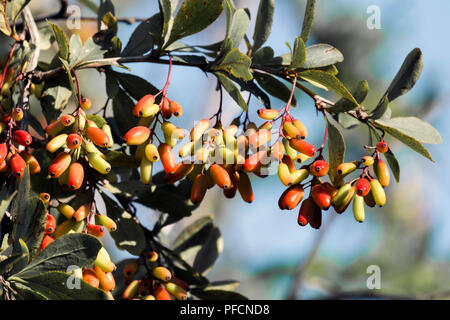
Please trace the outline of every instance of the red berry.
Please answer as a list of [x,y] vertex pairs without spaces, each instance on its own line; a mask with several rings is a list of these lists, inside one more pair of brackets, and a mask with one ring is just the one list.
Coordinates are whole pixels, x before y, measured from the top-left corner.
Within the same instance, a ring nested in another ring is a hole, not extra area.
[[388,143],[382,140],[383,141],[380,141],[377,145],[377,150],[381,153],[386,153],[388,151],[389,147]]
[[3,162],[5,159],[8,152],[8,148],[6,144],[5,143],[1,143],[0,146],[0,163],[4,163]]
[[323,160],[317,160],[311,165],[310,170],[312,175],[319,177],[325,176],[328,172],[329,168],[329,163]]
[[69,172],[69,176],[68,185],[71,190],[75,190],[80,188],[83,182],[84,176],[84,171],[83,167],[80,163],[76,162],[70,165]]
[[21,145],[26,146],[30,145],[32,141],[32,137],[31,136],[27,131],[22,130],[18,130],[14,132],[12,138],[14,141],[15,142]]
[[71,149],[76,149],[80,147],[82,143],[82,137],[79,135],[75,133],[71,134],[67,137],[66,142],[67,147]]
[[14,175],[15,176],[19,178],[22,177],[26,167],[26,163],[22,157],[18,154],[14,154],[10,160],[10,163],[11,169]]
[[369,193],[371,188],[370,183],[367,179],[363,178],[360,178],[356,184],[356,193],[360,196],[364,197]]
[[47,213],[46,217],[47,219],[46,223],[45,232],[46,234],[50,234],[54,232],[56,227],[56,220],[53,215]]
[[41,250],[43,250],[51,243],[55,240],[53,237],[47,234],[48,235],[45,235],[41,243]]

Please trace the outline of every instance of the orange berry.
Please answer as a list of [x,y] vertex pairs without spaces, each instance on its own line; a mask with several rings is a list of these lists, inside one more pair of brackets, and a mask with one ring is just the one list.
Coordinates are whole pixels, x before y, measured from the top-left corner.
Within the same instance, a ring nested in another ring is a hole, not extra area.
[[154,104],[155,100],[155,97],[152,95],[148,94],[148,95],[143,96],[138,102],[133,109],[133,115],[137,117],[139,117],[141,116],[141,112],[144,107],[148,107]]
[[248,137],[249,144],[252,148],[256,149],[265,144],[269,141],[271,140],[271,134],[270,130],[266,130],[262,129],[263,130],[259,130],[252,134]]
[[12,136],[13,141],[23,146],[27,146],[31,144],[32,140],[32,138],[30,134],[26,131],[22,130],[18,130],[14,132]]
[[191,191],[190,198],[191,202],[195,204],[199,204],[203,199],[206,193],[207,189],[208,177],[204,174],[198,174],[194,179]]
[[72,219],[78,222],[82,221],[82,220],[86,219],[91,210],[91,205],[89,204],[85,204],[81,206],[73,213]]
[[158,286],[153,289],[153,293],[157,300],[172,300],[170,295],[168,291],[164,288],[162,286]]
[[87,268],[83,270],[83,280],[93,287],[98,288],[100,284],[100,282],[94,270],[90,268]]
[[161,266],[157,267],[155,267],[152,271],[153,276],[158,279],[162,281],[170,281],[172,277],[171,271],[166,268]]
[[99,225],[89,224],[86,226],[87,232],[87,233],[94,236],[98,238],[102,237],[105,233],[105,227]]
[[301,185],[297,184],[290,187],[284,191],[280,198],[279,202],[278,202],[280,209],[284,210],[285,209],[291,210],[295,208],[301,201],[302,200],[304,195],[304,191]]
[[172,114],[171,110],[170,109],[169,104],[170,104],[168,99],[166,98],[168,97],[164,97],[162,100],[162,104],[161,111],[163,118],[166,119],[166,120],[171,118]]
[[46,234],[50,234],[54,232],[56,228],[56,220],[52,214],[47,213],[46,218],[46,223],[45,232]]
[[367,179],[363,178],[362,178],[358,180],[355,187],[356,187],[356,192],[358,196],[364,197],[370,192],[371,188],[370,183]]
[[272,120],[278,117],[279,113],[279,111],[275,109],[259,109],[257,112],[258,116],[263,119],[266,120]]
[[309,199],[304,200],[300,207],[300,208],[297,221],[300,226],[306,226],[309,222],[317,207],[317,206],[311,198],[307,198]]
[[124,141],[129,145],[139,145],[144,143],[149,137],[151,132],[150,131],[147,127],[141,126],[137,126],[132,128],[124,135]]
[[380,183],[383,187],[387,187],[389,185],[390,181],[390,173],[387,165],[385,162],[378,158],[376,161],[374,168],[374,171]]
[[314,201],[322,210],[326,210],[330,207],[331,203],[331,194],[330,194],[328,189],[321,184],[316,184],[318,185],[313,186],[311,190],[311,196]]
[[173,100],[169,102],[169,108],[172,114],[176,117],[180,117],[182,115],[183,111],[183,110],[180,104],[177,102]]
[[254,195],[252,187],[251,182],[246,172],[240,172],[239,182],[238,186],[238,190],[242,198],[245,202],[252,203],[254,200]]
[[24,160],[19,154],[16,154],[12,156],[10,160],[10,166],[13,173],[15,177],[21,178],[22,177],[26,167],[26,164]]
[[8,148],[6,144],[7,143],[1,143],[0,146],[0,163],[3,163],[6,157],[8,152]]
[[21,108],[17,107],[18,108],[14,108],[13,113],[13,115],[12,116],[15,121],[21,121],[23,118],[23,110]]
[[87,110],[90,109],[91,105],[91,101],[90,98],[87,97],[83,97],[81,100],[81,105],[80,105],[83,110]]
[[67,147],[71,149],[76,149],[80,147],[82,143],[82,137],[79,135],[75,133],[74,133],[67,136],[66,143]]
[[299,152],[311,157],[314,156],[315,152],[316,152],[316,148],[312,145],[304,140],[295,138],[293,138],[289,140],[289,145],[294,149]]
[[172,149],[169,145],[165,143],[161,143],[158,147],[158,150],[160,157],[162,163],[166,174],[171,175],[175,173],[176,169],[176,163],[175,156]]
[[32,155],[26,152],[21,152],[21,156],[22,156],[25,162],[29,167],[31,175],[32,174],[36,174],[40,173],[41,169],[40,165],[37,159]]
[[80,188],[83,182],[84,176],[84,169],[83,167],[80,163],[76,162],[74,163],[70,164],[68,185],[71,190],[76,190]]
[[246,159],[244,163],[244,170],[247,172],[253,172],[257,170],[262,164],[263,159],[264,160],[267,155],[267,151],[263,150],[253,154]]
[[105,147],[109,145],[110,144],[110,140],[107,133],[103,130],[97,127],[88,127],[86,131],[86,136],[96,145],[100,147]]
[[50,198],[50,194],[48,193],[41,193],[39,196],[42,202],[46,203],[45,204],[49,202],[51,197]]
[[96,265],[94,265],[94,271],[99,279],[100,285],[101,288],[106,291],[110,291],[114,289],[116,285],[115,280],[111,272],[106,272]]
[[72,125],[74,123],[75,119],[72,115],[63,115],[61,118],[61,124],[66,127]]
[[64,152],[60,152],[54,159],[51,163],[49,169],[49,173],[52,178],[57,178],[69,167],[71,162],[71,158],[70,154]]
[[282,142],[280,141],[278,141],[272,146],[271,151],[272,159],[276,159],[280,162],[285,154],[285,148]]
[[320,177],[324,176],[328,173],[329,167],[329,163],[323,160],[317,160],[311,165],[310,170],[311,174],[315,176]]
[[212,164],[209,170],[211,177],[215,183],[216,184],[221,188],[226,189],[228,189],[232,187],[232,185],[230,177],[226,169],[225,169],[221,166],[217,164]]
[[40,249],[43,250],[51,243],[55,240],[53,237],[47,234],[45,236],[44,234],[43,240],[42,240]]

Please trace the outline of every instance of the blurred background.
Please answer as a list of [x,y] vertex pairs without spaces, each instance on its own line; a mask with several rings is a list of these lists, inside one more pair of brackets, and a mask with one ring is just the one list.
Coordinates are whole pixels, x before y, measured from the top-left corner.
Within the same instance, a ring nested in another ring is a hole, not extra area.
[[[371,108],[375,106],[400,67],[407,54],[416,46],[422,49],[424,60],[422,76],[411,92],[392,103],[393,116],[416,115],[429,122],[440,131],[444,144],[427,146],[434,159],[433,163],[401,144],[388,140],[401,165],[401,182],[397,184],[393,181],[387,190],[388,203],[384,208],[367,210],[365,223],[359,224],[354,220],[351,209],[339,216],[332,210],[325,212],[321,230],[299,227],[296,221],[297,211],[288,212],[279,210],[277,200],[285,188],[274,175],[265,179],[252,179],[256,199],[250,206],[237,197],[227,201],[216,187],[208,192],[204,201],[191,217],[165,230],[169,235],[176,234],[187,224],[204,215],[213,213],[223,235],[224,249],[215,266],[208,276],[211,280],[234,279],[242,281],[237,291],[253,299],[308,299],[338,297],[361,297],[377,295],[386,297],[450,298],[450,213],[446,204],[450,190],[448,161],[450,128],[445,125],[450,119],[450,82],[447,78],[450,73],[450,61],[446,58],[450,43],[446,42],[450,28],[450,2],[445,0],[429,2],[418,0],[340,0],[330,1],[318,0],[313,34],[307,45],[324,42],[337,47],[344,55],[345,61],[337,65],[340,71],[338,77],[351,89],[359,80],[368,79],[371,90],[364,104]],[[216,81],[196,69],[175,66],[168,95],[181,103],[185,111],[182,117],[173,121],[180,127],[191,128],[194,121],[213,115],[219,106],[219,95],[215,91]],[[286,41],[292,42],[300,32],[306,0],[277,0],[272,32],[267,44],[279,55],[287,52]],[[307,125],[313,144],[320,144],[324,126],[323,118],[316,116],[312,102],[305,94],[296,91],[299,107],[291,112]],[[158,11],[157,0],[113,1],[117,16],[148,18]],[[94,106],[101,108],[106,100],[103,77],[95,71],[82,71],[80,75],[83,94],[90,97]],[[167,73],[167,66],[147,64],[132,64],[132,71],[158,87],[163,87]],[[365,131],[355,129],[345,131],[347,146],[346,161],[358,160],[364,153],[362,146],[367,143]],[[191,44],[207,44],[223,39],[225,23],[223,15],[215,24],[199,34],[183,40]],[[381,272],[381,290],[367,290],[367,267],[377,265]],[[44,15],[57,10],[58,0],[41,0],[32,2],[33,12]],[[367,19],[373,14],[367,12],[368,7],[375,4],[380,8],[381,29],[368,30]],[[223,119],[224,126],[240,113],[239,107],[226,95]],[[85,39],[96,32],[96,22],[83,22],[81,30],[73,30]],[[139,207],[138,217],[150,226],[158,215],[144,207]],[[234,0],[237,7],[249,7],[254,20],[259,0]],[[119,24],[119,36],[125,45],[136,25]],[[254,98],[250,104],[250,119],[257,121],[256,110],[260,105]],[[126,252],[111,249],[117,261],[129,256]],[[93,16],[92,12],[83,7],[82,16]],[[273,107],[281,107],[283,102],[273,99]],[[253,20],[247,35],[252,36]],[[53,51],[49,50],[47,61],[51,59]],[[335,100],[328,92],[320,93]],[[115,247],[110,239],[105,243]]]

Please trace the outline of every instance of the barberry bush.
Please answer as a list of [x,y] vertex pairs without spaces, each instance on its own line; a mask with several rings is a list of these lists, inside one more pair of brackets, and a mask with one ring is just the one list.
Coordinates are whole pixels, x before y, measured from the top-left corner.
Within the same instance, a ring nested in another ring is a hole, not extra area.
[[[389,197],[384,190],[393,180],[400,181],[400,165],[385,139],[389,135],[428,159],[433,159],[423,144],[441,143],[440,135],[432,126],[415,117],[391,117],[390,103],[409,91],[420,77],[423,56],[419,49],[412,50],[377,105],[364,105],[370,87],[366,80],[350,84],[351,90],[339,80],[337,65],[345,59],[338,49],[324,43],[307,45],[313,23],[315,1],[308,0],[299,36],[286,42],[286,52],[276,53],[266,44],[273,22],[275,0],[260,0],[257,12],[251,14],[247,8],[236,8],[232,0],[159,0],[159,11],[138,24],[129,39],[118,39],[119,24],[135,22],[116,17],[114,5],[108,0],[102,0],[99,5],[89,0],[79,1],[97,14],[98,32],[83,42],[77,33],[70,36],[55,22],[67,19],[67,1],[61,1],[62,10],[46,19],[33,17],[27,0],[11,0],[0,4],[0,29],[3,33],[2,42],[9,52],[1,59],[0,172],[0,217],[1,223],[0,290],[2,299],[142,299],[146,300],[197,299],[246,299],[235,290],[239,283],[232,280],[211,281],[205,277],[222,251],[221,233],[212,216],[199,218],[178,234],[167,237],[166,228],[193,214],[209,189],[218,186],[226,198],[241,198],[244,202],[263,201],[253,194],[252,181],[276,173],[286,189],[279,197],[280,210],[295,210],[300,233],[306,227],[320,229],[325,210],[341,213],[352,211],[356,221],[364,222],[365,207],[384,206]],[[181,105],[171,93],[171,80],[178,66],[197,68],[209,75],[221,97],[216,107],[208,109],[212,117],[198,120],[189,128],[179,128],[172,119],[183,116],[183,112],[196,113],[196,107]],[[103,75],[106,85],[105,104],[97,107],[84,93],[78,74],[93,68]],[[132,64],[137,62],[167,65],[167,79],[162,89],[132,73]],[[182,39],[205,30],[223,14],[225,18],[224,36],[221,41],[207,45],[192,45]],[[342,132],[358,126],[367,128],[367,145],[361,145],[359,159],[345,159],[346,145]],[[314,124],[304,122],[295,92],[313,100],[318,117]],[[113,262],[101,240],[107,231],[119,249],[128,251],[134,258]],[[231,123],[222,123],[223,97],[227,93],[243,110]],[[155,216],[155,223],[150,227],[139,220],[135,203],[150,209],[146,214]],[[308,126],[323,127],[323,140],[317,141],[308,137]],[[45,61],[40,53],[53,45],[58,50],[51,60]],[[254,110],[248,108],[250,97],[257,99],[259,107]],[[248,30],[251,15],[256,17],[254,30]],[[332,92],[328,98],[318,95],[318,89]],[[163,171],[153,172],[158,163],[162,164]],[[261,120],[252,123],[248,115]],[[274,106],[272,97],[281,101]]]

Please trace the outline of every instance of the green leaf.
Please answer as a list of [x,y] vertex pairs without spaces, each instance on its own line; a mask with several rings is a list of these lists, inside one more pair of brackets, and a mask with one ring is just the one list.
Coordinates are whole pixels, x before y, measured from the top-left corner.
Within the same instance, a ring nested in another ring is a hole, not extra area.
[[71,61],[71,64],[75,67],[79,68],[83,65],[90,61],[104,57],[103,56],[103,55],[106,51],[101,48],[101,46],[97,45],[92,38],[88,38],[84,44],[82,50],[78,56],[77,60],[75,61]]
[[213,215],[207,215],[197,220],[189,225],[185,228],[183,230],[177,237],[174,241],[172,247],[175,252],[180,252],[184,249],[188,248],[199,243],[195,240],[195,236],[204,228],[208,226],[212,226],[213,222]]
[[223,9],[223,0],[205,0],[201,1],[195,0],[185,0],[182,4],[176,16],[175,16],[169,39],[165,42],[164,47],[166,47],[173,42],[182,38],[199,32],[206,28],[219,17]]
[[140,100],[144,95],[151,94],[157,94],[159,90],[150,83],[144,79],[135,75],[128,73],[124,73],[116,72],[109,69],[106,73],[116,78],[125,91],[135,99]]
[[386,95],[379,101],[379,103],[378,104],[370,116],[371,119],[378,119],[382,117],[386,112],[388,108],[389,102],[389,101]]
[[9,273],[16,263],[23,258],[26,257],[24,254],[20,253],[16,253],[14,254],[13,254],[6,259],[0,262],[0,276],[4,276],[5,274]]
[[246,9],[241,8],[235,11],[230,29],[229,38],[232,42],[232,48],[238,48],[245,35],[247,31],[248,26],[250,22],[250,18],[249,14]]
[[9,25],[5,20],[5,11],[3,5],[0,5],[0,31],[4,33],[6,36],[10,36],[11,34],[11,29]]
[[326,117],[327,122],[328,134],[328,142],[329,164],[329,168],[330,166],[329,172],[330,180],[336,185],[340,182],[336,180],[335,174],[339,165],[344,162],[345,158],[345,154],[346,148],[345,141],[343,136],[339,129]]
[[200,299],[207,300],[249,300],[246,297],[238,293],[232,291],[218,290],[208,290],[194,289],[189,290],[192,294]]
[[79,35],[77,34],[73,34],[70,39],[69,44],[69,60],[68,60],[72,66],[78,61],[80,55],[81,55],[83,48],[83,44],[81,39]]
[[[369,91],[369,86],[367,81],[365,80],[364,80],[359,82],[357,86],[352,90],[352,94],[355,99],[358,103],[362,103],[365,99]],[[350,101],[348,99],[342,98],[336,102],[334,106],[327,108],[327,111],[331,113],[339,113],[349,111],[355,108],[355,105]]]
[[17,192],[18,191],[15,191],[11,194],[8,197],[8,189],[7,187],[3,187],[1,190],[0,195],[0,221],[2,220],[5,213],[11,203],[12,199],[13,199]]
[[20,181],[17,194],[11,205],[11,214],[15,222],[13,229],[12,236],[14,240],[14,253],[20,246],[19,239],[23,239],[26,243],[31,253],[31,257],[34,257],[39,250],[44,233],[46,220],[46,209],[42,201],[37,197],[31,197],[30,192],[30,177],[28,165]]
[[148,52],[153,49],[154,43],[154,36],[161,36],[161,17],[159,14],[155,14],[155,15],[148,19],[140,23],[136,28],[132,34],[126,46],[122,52],[120,56],[135,56],[142,55]]
[[262,48],[255,52],[252,58],[252,62],[255,64],[265,65],[269,65],[273,63],[274,61],[274,51],[271,47],[267,46]]
[[314,18],[315,4],[315,0],[307,0],[305,11],[304,18],[302,26],[301,37],[305,43],[308,41],[312,28]]
[[19,239],[19,244],[20,248],[14,248],[16,253],[21,255],[21,257],[14,265],[11,271],[10,270],[10,274],[14,274],[20,271],[27,266],[30,260],[30,253],[28,248],[25,242],[21,239]]
[[209,63],[206,57],[205,56],[197,55],[189,55],[186,54],[182,55],[172,55],[173,60],[176,61],[192,64],[201,65],[206,65]]
[[314,70],[308,70],[304,71],[298,73],[298,76],[306,80],[312,81],[313,83],[317,83],[324,86],[329,89],[333,91],[337,94],[353,103],[357,108],[358,104],[355,99],[345,86],[344,86],[340,80],[333,75],[322,71]]
[[219,256],[223,250],[223,239],[220,230],[214,223],[210,228],[206,228],[207,230],[204,235],[204,241],[202,244],[200,249],[196,255],[193,264],[193,268],[199,272],[203,275],[207,274],[211,269]]
[[323,67],[336,64],[343,61],[344,57],[340,51],[334,47],[328,44],[316,44],[306,48],[306,58],[302,68],[308,69],[317,68]]
[[102,246],[101,242],[93,236],[81,233],[69,233],[58,238],[47,246],[34,260],[14,276],[23,279],[27,279],[48,271],[66,271],[69,266],[74,265],[81,268],[88,267],[93,263],[97,256],[98,252]]
[[275,6],[274,0],[260,0],[258,11],[255,24],[255,28],[253,36],[254,41],[252,51],[254,53],[266,42],[270,35],[273,21]]
[[396,181],[399,182],[400,180],[400,167],[399,163],[397,159],[391,150],[390,148],[384,155],[389,166],[391,170],[392,171]]
[[120,151],[108,150],[105,154],[107,162],[109,162],[113,167],[118,166],[116,167],[136,168],[139,166],[139,162],[137,162],[134,156],[131,156],[121,152]]
[[100,0],[100,5],[97,11],[97,18],[98,26],[98,30],[101,30],[103,18],[108,12],[112,14],[113,16],[115,13],[115,9],[113,3],[112,4],[111,0]]
[[360,124],[359,120],[356,119],[352,116],[346,113],[338,113],[337,116],[337,120],[342,127],[346,129],[350,129],[359,126]]
[[73,288],[68,285],[74,282],[74,278],[65,273],[52,271],[54,272],[47,272],[30,278],[24,279],[13,277],[9,280],[13,286],[19,293],[23,293],[23,291],[34,292],[50,300],[107,300],[108,298],[107,294],[102,290],[94,288],[87,283],[80,279],[80,288]]
[[135,218],[128,212],[122,208],[113,200],[103,192],[100,193],[105,204],[107,215],[117,223],[117,230],[110,233],[111,236],[114,240],[118,248],[122,250],[127,250],[130,254],[138,256],[144,251],[146,244],[146,240],[144,232],[139,224],[137,223]]
[[[271,75],[255,71],[253,74],[255,79],[262,88],[271,95],[285,102],[289,100],[291,89],[289,88],[283,83]],[[297,104],[295,96],[293,96],[291,103],[294,108]]]
[[22,11],[31,1],[32,0],[14,0],[10,2],[12,22],[15,24],[19,16]]
[[219,64],[214,66],[212,70],[217,70],[224,71],[232,75],[237,78],[241,79],[245,81],[249,81],[252,79],[252,75],[250,72],[251,60],[248,56],[243,53],[238,50],[240,49],[235,48],[228,52],[224,57],[219,63]]
[[393,118],[389,120],[375,120],[376,125],[387,133],[399,140],[412,149],[432,161],[434,161],[429,153],[422,144],[421,142],[426,143],[440,143],[441,139],[439,133],[430,125],[417,118],[411,117],[405,118]]
[[215,75],[218,79],[220,83],[223,87],[242,109],[245,111],[247,110],[247,104],[243,97],[242,96],[239,90],[234,84],[232,81],[222,74],[216,71]]
[[58,59],[60,59],[64,69],[65,69],[69,82],[71,89],[73,97],[77,107],[79,106],[79,100],[77,88],[76,88],[72,74],[72,71],[67,61],[61,58]]
[[303,41],[300,37],[297,37],[294,42],[291,64],[290,63],[290,68],[295,69],[296,69],[300,67],[304,64],[306,55],[305,49],[305,45]]
[[114,118],[116,122],[121,134],[123,135],[131,128],[136,126],[138,122],[136,118],[132,116],[132,111],[135,105],[131,98],[124,91],[120,89],[117,94],[113,101],[113,108]]
[[59,57],[65,60],[69,59],[69,47],[67,38],[64,32],[58,25],[51,23],[49,23],[52,29],[59,48]]
[[160,15],[161,19],[160,24],[161,36],[162,34],[161,41],[163,38],[164,42],[170,37],[173,24],[174,21],[173,14],[175,11],[178,4],[178,0],[159,0],[159,5],[161,14]]
[[390,102],[394,100],[398,97],[406,93],[413,87],[420,76],[423,66],[422,53],[420,49],[414,48],[408,55],[405,59],[400,69],[392,82],[386,92],[387,97]]

